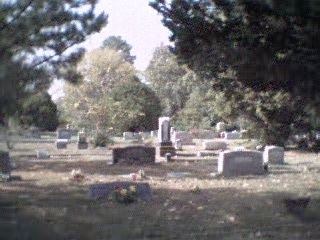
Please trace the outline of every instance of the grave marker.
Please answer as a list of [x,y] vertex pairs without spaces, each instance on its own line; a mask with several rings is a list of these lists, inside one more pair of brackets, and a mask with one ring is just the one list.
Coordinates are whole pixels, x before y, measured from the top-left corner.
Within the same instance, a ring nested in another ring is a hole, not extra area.
[[86,136],[86,133],[83,131],[79,132],[78,133],[78,138],[77,145],[78,149],[86,149],[88,148],[88,144]]
[[112,156],[113,154],[112,160],[113,164],[119,163],[134,164],[154,163],[155,161],[156,150],[155,147],[135,146],[127,146],[129,147],[118,148],[114,148],[113,151]]
[[194,145],[193,139],[193,135],[192,137],[191,133],[184,131],[174,131],[172,137],[172,141],[175,142],[178,138],[181,141],[182,145]]
[[284,149],[283,147],[275,146],[266,146],[264,150],[263,155],[264,163],[279,164],[284,164]]
[[227,147],[227,143],[223,141],[209,140],[205,140],[205,142],[204,140],[202,144],[205,151],[206,150],[215,150],[226,149]]
[[160,143],[160,156],[163,157],[167,154],[165,153],[170,153],[172,157],[173,156],[176,155],[175,150],[175,149],[172,145],[170,133],[171,128],[170,127],[170,118],[168,117],[160,117],[159,120],[159,124],[158,139]]
[[131,186],[135,186],[137,191],[137,197],[138,197],[146,201],[148,201],[151,199],[152,195],[151,189],[149,184],[148,183],[134,182],[116,181],[114,182],[93,184],[89,185],[89,189],[88,194],[90,198],[94,198],[94,199],[103,197],[107,197],[114,192],[116,186],[118,186],[122,188],[128,188]]
[[71,135],[72,133],[71,129],[61,128],[57,130],[57,139],[65,139],[69,140],[71,139]]
[[4,151],[0,151],[0,175],[5,177],[9,179],[11,175],[10,159],[9,154],[8,152]]
[[264,173],[264,168],[262,152],[256,151],[245,151],[234,151],[220,152],[218,160],[218,173],[222,174],[222,175],[227,177],[231,176],[250,175],[259,175]]

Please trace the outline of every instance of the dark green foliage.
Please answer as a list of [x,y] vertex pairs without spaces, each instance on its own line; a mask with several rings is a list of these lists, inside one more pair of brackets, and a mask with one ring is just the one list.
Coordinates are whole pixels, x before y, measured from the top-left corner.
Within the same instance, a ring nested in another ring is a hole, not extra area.
[[137,77],[133,76],[133,77],[115,84],[111,92],[111,96],[115,102],[111,115],[113,120],[112,119],[112,124],[113,128],[120,132],[127,131],[148,131],[152,130],[157,129],[158,119],[161,114],[161,109],[160,102],[153,91],[146,85],[140,81]]
[[136,59],[136,56],[131,56],[130,52],[132,48],[133,47],[126,42],[126,41],[121,38],[121,36],[110,36],[110,37],[104,40],[103,43],[103,48],[108,48],[114,50],[115,50],[121,55],[124,60],[132,64],[133,64],[135,59]]
[[[311,114],[316,119],[318,115],[317,107],[319,103],[320,86],[317,82],[320,78],[318,70],[320,66],[320,22],[319,11],[314,9],[310,0],[303,4],[301,0],[292,1],[285,6],[294,8],[290,14],[284,14],[279,11],[284,5],[279,5],[279,1],[271,1],[269,5],[266,1],[232,0],[207,1],[175,0],[168,3],[161,1],[153,1],[150,5],[163,15],[163,24],[172,31],[171,39],[174,44],[171,50],[176,56],[179,62],[187,65],[200,76],[210,81],[215,91],[222,95],[223,102],[215,98],[214,106],[218,108],[219,115],[227,119],[246,118],[254,132],[266,143],[283,145],[290,132],[294,123],[300,119],[309,120]],[[308,13],[304,13],[298,9],[313,9]],[[225,74],[232,71],[231,75]],[[306,110],[310,115],[305,115]]]
[[94,147],[106,147],[107,145],[110,141],[108,136],[106,132],[104,131],[100,131],[98,130],[94,136],[93,141],[93,142]]
[[[320,44],[320,17],[302,17],[292,15],[288,16],[278,14],[268,5],[258,1],[214,1],[195,1],[185,0],[183,1],[172,1],[170,7],[159,2],[150,4],[163,15],[163,24],[172,31],[171,40],[175,43],[172,50],[180,62],[184,63],[197,72],[218,78],[220,74],[229,69],[236,70],[236,79],[242,83],[245,87],[249,87],[256,91],[274,90],[281,89],[303,97],[310,102],[318,101],[316,97],[320,92],[320,87],[318,83],[319,76]],[[220,83],[225,87],[229,87],[227,82],[221,79]]]
[[50,95],[46,92],[41,92],[43,93],[38,93],[30,96],[30,97],[23,99],[21,110],[19,114],[19,118],[22,125],[26,127],[33,126],[39,127],[42,130],[55,131],[59,124],[57,106],[52,100]]
[[54,78],[58,78],[73,82],[77,82],[82,76],[77,72],[76,65],[83,55],[84,50],[74,46],[86,40],[89,35],[99,31],[106,23],[107,16],[103,13],[97,16],[94,13],[96,0],[72,0],[68,1],[46,0],[33,0],[29,1],[2,1],[0,8],[0,54],[1,58],[0,67],[0,104],[0,114],[9,115],[16,112],[18,100],[25,97],[25,91],[39,89],[43,91],[47,89]]

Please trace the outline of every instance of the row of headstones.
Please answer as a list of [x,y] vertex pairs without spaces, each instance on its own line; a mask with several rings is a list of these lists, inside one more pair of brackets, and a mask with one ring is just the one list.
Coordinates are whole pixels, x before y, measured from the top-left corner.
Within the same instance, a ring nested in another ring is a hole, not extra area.
[[[264,174],[267,164],[284,164],[284,148],[275,146],[267,146],[263,152],[241,149],[243,150],[236,150],[221,152],[219,153],[218,164],[218,172],[224,176],[232,176],[258,174]],[[156,147],[134,146],[129,146],[131,147],[117,148],[113,149],[113,164],[120,163],[135,164],[154,163],[156,160]]]
[[[68,142],[69,144],[71,139],[72,133],[73,132],[69,129],[68,129],[61,128],[57,130],[57,136],[56,145],[57,149],[63,149],[67,148]],[[86,136],[86,134],[84,131],[80,131],[79,133],[78,131],[77,144],[78,149],[86,149],[88,148],[88,144]]]

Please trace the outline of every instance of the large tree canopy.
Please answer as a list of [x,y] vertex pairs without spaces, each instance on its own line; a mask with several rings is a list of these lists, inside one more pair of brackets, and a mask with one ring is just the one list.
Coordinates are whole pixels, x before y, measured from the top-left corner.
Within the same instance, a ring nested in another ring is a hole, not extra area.
[[[192,69],[204,76],[215,77],[221,80],[220,74],[229,69],[236,71],[236,80],[255,91],[283,90],[291,93],[296,96],[301,96],[309,103],[317,103],[320,90],[319,80],[320,58],[320,20],[318,8],[314,9],[311,1],[294,1],[301,4],[305,9],[309,9],[308,13],[302,14],[294,9],[300,9],[297,4],[289,3],[287,7],[292,6],[291,14],[281,14],[279,10],[284,7],[277,1],[271,1],[271,5],[261,1],[239,0],[234,1],[228,0],[211,1],[207,0],[194,1],[190,0],[174,0],[167,3],[161,0],[150,3],[156,10],[163,15],[163,24],[172,31],[171,39],[174,43],[173,53],[177,56],[179,61],[186,64]],[[232,81],[218,81],[225,87],[230,87]]]
[[[303,118],[308,120],[309,116],[303,115],[306,110],[315,117],[319,100],[318,96],[320,92],[319,78],[320,56],[320,22],[319,11],[314,9],[311,1],[296,0],[288,3],[287,7],[293,7],[292,11],[280,11],[284,6],[278,1],[228,0],[211,1],[207,0],[177,0],[167,1],[158,0],[150,3],[163,17],[163,24],[172,31],[171,40],[175,44],[171,49],[176,56],[179,63],[186,64],[200,76],[210,82],[217,93],[222,94],[219,99],[214,98],[212,103],[218,107],[222,98],[225,104],[219,111],[219,115],[232,118],[244,118],[250,122],[257,134],[264,143],[269,144],[283,145],[291,132],[293,126]],[[225,105],[232,106],[232,111],[225,111]],[[308,13],[296,9],[309,9]]]
[[24,97],[25,91],[29,92],[47,89],[54,78],[64,79],[71,82],[77,82],[81,76],[77,71],[76,64],[82,57],[84,50],[76,46],[87,39],[89,35],[99,31],[107,23],[107,16],[103,13],[97,16],[94,12],[97,0],[71,0],[67,1],[49,0],[19,0],[17,1],[2,1],[1,7],[0,24],[0,49],[1,63],[0,80],[1,84],[0,93],[0,113],[7,115],[15,111],[17,106],[18,99]]

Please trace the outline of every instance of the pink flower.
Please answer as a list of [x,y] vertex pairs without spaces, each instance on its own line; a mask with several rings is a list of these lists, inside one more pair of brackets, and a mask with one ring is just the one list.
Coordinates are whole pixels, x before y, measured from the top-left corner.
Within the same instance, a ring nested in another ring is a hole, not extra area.
[[130,175],[133,180],[136,180],[138,176],[136,173],[131,173]]

